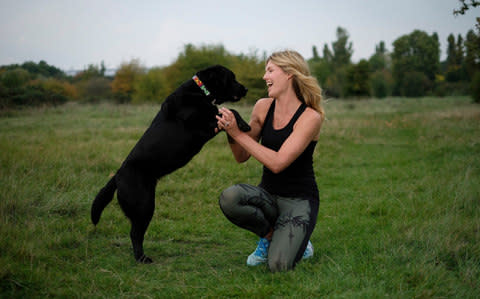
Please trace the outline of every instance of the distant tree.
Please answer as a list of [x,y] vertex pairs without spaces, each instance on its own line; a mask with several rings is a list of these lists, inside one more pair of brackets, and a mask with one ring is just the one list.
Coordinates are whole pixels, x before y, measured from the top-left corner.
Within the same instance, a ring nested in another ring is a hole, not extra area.
[[[467,1],[465,0],[459,0],[460,4],[461,4],[460,8],[454,10],[453,12],[455,16],[460,15],[458,14],[463,15],[471,8],[474,8],[480,6],[480,1],[476,0],[470,0],[467,4]],[[477,22],[476,27],[480,34],[480,17],[478,17],[476,18]]]
[[67,99],[63,101],[70,99],[74,99],[78,96],[75,86],[64,80],[60,80],[52,77],[45,79],[39,79],[29,83],[32,85],[36,85],[38,86],[49,95],[58,95],[61,97]]
[[122,63],[116,73],[114,79],[112,83],[112,91],[116,100],[120,102],[130,102],[135,91],[135,81],[140,75],[145,73],[145,67],[141,65],[140,61],[137,59],[132,59],[130,62]]
[[378,70],[382,70],[387,68],[388,67],[389,55],[385,46],[385,45],[384,41],[381,41],[375,48],[375,53],[370,57],[369,61],[370,67],[373,72]]
[[385,45],[384,41],[381,41],[375,48],[375,53],[378,54],[384,54],[382,55],[386,54],[387,51]]
[[353,53],[353,44],[347,40],[350,38],[348,33],[345,28],[338,27],[336,32],[337,40],[332,43],[333,55],[333,62],[335,66],[344,66],[350,64],[351,61],[351,57]]
[[333,61],[333,55],[329,48],[327,44],[325,44],[323,50],[323,59],[328,63],[332,63]]
[[470,78],[473,78],[473,75],[478,71],[480,71],[480,33],[477,35],[473,30],[469,30],[466,36],[465,43],[465,64],[467,73]]
[[151,69],[145,74],[140,74],[134,84],[135,93],[133,96],[133,103],[151,102],[162,103],[169,93],[167,89],[167,79],[163,68],[156,67]]
[[457,65],[462,66],[464,62],[464,56],[465,52],[464,47],[464,42],[463,37],[459,34],[457,38],[456,51],[456,61],[455,61]]
[[316,60],[313,59],[309,61],[309,64],[310,70],[313,76],[315,76],[317,80],[321,86],[324,86],[328,78],[328,77],[332,75],[332,69],[331,64],[329,64],[324,58]]
[[105,77],[94,77],[87,80],[79,81],[76,85],[81,97],[82,101],[94,103],[99,102],[103,100],[109,100],[113,98],[112,89],[111,85],[112,81]]
[[351,57],[353,53],[353,44],[349,40],[349,35],[346,29],[338,27],[336,31],[336,35],[337,39],[331,44],[331,50],[326,43],[323,48],[323,57],[319,57],[315,47],[314,50],[314,59],[309,61],[312,73],[317,79],[323,88],[326,95],[336,97],[342,97],[347,95],[347,75],[348,69],[351,64]]
[[342,67],[337,69],[328,76],[324,85],[324,91],[327,97],[332,97],[343,98],[347,96],[347,88],[346,90],[347,82],[347,67]]
[[261,98],[266,97],[267,95],[265,84],[265,82],[262,78],[265,71],[265,59],[259,56],[256,51],[253,51],[247,55],[230,56],[232,63],[228,64],[236,75],[238,81],[248,87],[248,92],[246,97],[247,101],[254,102]]
[[106,70],[106,68],[103,60],[101,61],[100,70],[100,74],[102,77],[105,76]]
[[[324,57],[320,57],[317,50],[317,47],[315,46],[312,47],[312,52],[313,56],[312,59],[308,60],[310,70],[313,76],[317,78],[317,80],[321,86],[324,86],[327,79],[332,73],[331,68],[331,55],[329,54],[329,50],[327,45],[325,45],[323,53]],[[327,51],[327,53],[324,52]]]
[[181,84],[192,77],[197,71],[216,64],[220,64],[229,67],[232,61],[231,56],[226,50],[223,45],[208,45],[196,46],[192,44],[188,44],[184,46],[184,50],[180,53],[174,63],[168,66],[164,69],[165,75],[167,79],[166,86],[168,93],[172,92]]
[[103,61],[98,65],[94,64],[90,64],[83,70],[79,72],[71,79],[74,83],[78,90],[80,99],[87,102],[97,102],[101,100],[110,99],[112,98],[112,86],[111,88],[112,79],[105,76],[106,68]]
[[[415,30],[410,34],[402,36],[393,42],[394,50],[392,55],[393,69],[393,75],[396,86],[395,90],[398,95],[418,96],[414,93],[420,89],[414,88],[414,92],[406,90],[416,84],[408,76],[413,75],[417,80],[421,77],[422,87],[434,86],[431,84],[426,84],[425,80],[432,82],[435,80],[435,75],[439,72],[440,47],[437,34],[430,36],[423,31]],[[420,76],[421,73],[425,76]]]
[[20,88],[29,82],[34,76],[31,74],[26,70],[20,67],[15,68],[7,70],[0,73],[0,84],[6,88],[11,89]]
[[480,71],[477,71],[474,75],[471,82],[471,94],[473,99],[475,103],[480,103]]
[[38,64],[34,62],[30,61],[26,62],[21,65],[22,68],[33,74],[45,76],[43,77],[50,77],[61,78],[65,77],[65,73],[61,70],[53,66],[49,65],[45,61],[41,60]]
[[262,79],[265,65],[264,58],[260,58],[256,51],[246,55],[234,55],[230,53],[221,45],[208,45],[196,46],[191,44],[187,44],[177,58],[171,65],[161,68],[153,68],[136,76],[133,86],[132,102],[136,103],[145,102],[161,102],[180,85],[186,81],[191,79],[194,74],[200,70],[216,64],[221,64],[231,69],[236,75],[237,80],[248,87],[248,91],[247,98],[253,101],[265,96],[265,83]]
[[370,67],[368,61],[362,59],[359,63],[354,65],[350,65],[347,70],[346,95],[348,96],[361,97],[365,97],[370,95]]
[[417,71],[410,71],[406,73],[404,78],[401,83],[401,95],[408,97],[417,97],[426,96],[430,90],[431,91],[433,86],[433,82],[427,77],[425,73]]
[[[348,41],[349,37],[347,30],[341,27],[337,27],[336,34],[337,40],[331,43],[332,50],[330,50],[327,44],[324,45],[323,52],[323,57],[324,61],[331,64],[336,67],[339,67],[351,64],[351,57],[353,53],[353,43]],[[318,54],[315,46],[313,50],[314,59]]]
[[384,98],[392,94],[392,89],[394,84],[391,72],[387,68],[382,70],[378,70],[373,73],[370,77],[371,95],[377,98]]
[[455,38],[453,34],[449,34],[448,38],[447,39],[447,58],[446,63],[447,61],[447,67],[450,66],[455,65],[457,61],[457,49],[455,41]]
[[474,7],[480,6],[480,1],[476,0],[470,0],[469,3],[466,3],[466,0],[459,0],[460,4],[461,2],[461,6],[459,9],[455,9],[454,12],[455,15],[461,14],[462,15],[471,8],[476,8]]
[[447,82],[457,82],[466,80],[467,75],[465,70],[464,57],[464,44],[462,36],[458,35],[457,43],[455,42],[455,38],[453,34],[450,34],[447,39],[447,59],[445,65],[445,74]]
[[375,52],[369,59],[369,63],[371,72],[369,86],[370,84],[371,91],[370,92],[372,96],[379,98],[384,98],[391,95],[392,89],[393,81],[391,73],[391,58],[390,54],[386,49],[384,41],[382,41],[377,45],[375,47]]
[[319,57],[318,51],[316,46],[313,46],[312,49],[313,58],[311,58],[315,61],[321,60],[320,59],[320,55]]
[[89,64],[87,68],[79,72],[74,76],[74,80],[78,81],[79,80],[88,80],[93,78],[104,77],[106,69],[104,65],[103,61],[102,61],[100,66],[92,64]]
[[36,62],[28,61],[20,65],[14,64],[0,67],[0,109],[8,107],[44,105],[58,105],[77,97],[77,91],[75,87],[67,81],[64,72],[57,68],[48,64],[44,61]]

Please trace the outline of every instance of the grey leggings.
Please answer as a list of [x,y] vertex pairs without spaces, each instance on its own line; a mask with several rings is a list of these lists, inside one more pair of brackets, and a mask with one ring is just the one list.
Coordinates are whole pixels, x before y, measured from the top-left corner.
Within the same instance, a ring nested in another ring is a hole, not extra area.
[[266,236],[273,228],[273,234],[268,253],[268,263],[269,267],[272,272],[289,270],[294,268],[296,264],[302,257],[307,245],[308,241],[315,226],[318,212],[318,199],[314,198],[292,198],[282,197],[270,194],[262,188],[245,184],[239,184],[230,187],[222,192],[219,201],[220,206],[224,214],[230,221],[238,226],[251,231],[261,237]]

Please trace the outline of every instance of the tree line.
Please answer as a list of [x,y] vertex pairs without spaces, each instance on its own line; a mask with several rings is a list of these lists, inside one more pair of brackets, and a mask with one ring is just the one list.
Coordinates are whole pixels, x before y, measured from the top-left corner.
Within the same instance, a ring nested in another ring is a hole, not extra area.
[[[475,102],[480,102],[480,32],[470,31],[464,36],[450,34],[447,39],[446,61],[440,61],[440,42],[436,32],[430,35],[423,31],[417,30],[402,36],[394,41],[392,52],[387,49],[383,41],[378,44],[373,55],[356,63],[352,63],[353,45],[345,28],[337,27],[336,40],[329,45],[325,43],[320,54],[316,46],[312,46],[312,56],[308,60],[312,75],[316,77],[323,89],[326,97],[334,97],[359,99],[371,97],[382,98],[390,96],[419,97],[423,96],[472,95]],[[204,45],[198,46],[187,44],[172,64],[162,67],[145,68],[138,58],[122,63],[118,68],[114,76],[108,76],[103,62],[99,65],[90,65],[74,76],[68,76],[61,70],[43,61],[0,66],[0,109],[9,107],[50,104],[56,105],[70,101],[95,102],[107,100],[123,103],[161,102],[182,83],[191,78],[195,72],[213,64],[222,64],[234,71],[239,81],[250,89],[246,99],[252,102],[266,95],[265,83],[262,79],[266,54],[255,53],[235,55],[226,50],[223,45]]]
[[[329,95],[335,97],[372,97],[382,98],[388,96],[394,96],[417,97],[429,95],[438,96],[472,94],[475,87],[479,85],[480,67],[480,35],[471,30],[467,33],[465,39],[459,34],[457,38],[452,34],[448,35],[447,56],[445,61],[440,62],[440,43],[437,33],[430,35],[423,31],[416,30],[409,34],[401,36],[393,42],[393,51],[389,52],[386,48],[384,42],[380,42],[375,49],[375,53],[368,59],[363,59],[356,64],[351,62],[351,57],[353,53],[353,44],[348,41],[349,37],[348,32],[342,28],[337,28],[337,40],[329,46],[325,43],[321,57],[314,45],[313,50],[313,58],[309,60],[312,72]],[[479,73],[476,79],[475,73]],[[480,101],[477,96],[476,101]]]

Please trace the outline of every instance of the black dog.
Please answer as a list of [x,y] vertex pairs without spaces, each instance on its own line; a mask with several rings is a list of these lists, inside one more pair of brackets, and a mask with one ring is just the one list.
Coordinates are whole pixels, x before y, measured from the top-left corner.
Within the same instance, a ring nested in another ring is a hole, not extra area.
[[[222,66],[217,65],[198,72],[192,79],[184,83],[166,99],[150,126],[132,150],[117,172],[100,191],[93,202],[91,209],[91,220],[96,226],[104,209],[111,201],[116,190],[119,203],[123,211],[132,224],[130,234],[135,258],[138,262],[151,263],[151,259],[144,255],[143,247],[144,235],[153,216],[155,203],[155,190],[158,179],[185,165],[199,152],[205,143],[215,136],[217,125],[216,117],[218,110],[215,104],[220,104],[226,102],[236,102],[246,95],[247,89],[236,81],[234,73]],[[240,129],[244,131],[249,131],[251,127],[235,112],[236,119]]]

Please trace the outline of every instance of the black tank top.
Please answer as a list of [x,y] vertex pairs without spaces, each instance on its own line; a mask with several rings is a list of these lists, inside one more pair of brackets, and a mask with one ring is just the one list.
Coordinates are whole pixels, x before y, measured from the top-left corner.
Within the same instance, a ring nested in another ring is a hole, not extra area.
[[[259,186],[263,188],[271,194],[287,197],[309,197],[318,198],[318,191],[313,168],[313,154],[317,141],[312,141],[306,148],[302,154],[290,165],[280,173],[276,174],[270,171],[267,167],[263,166],[263,173],[261,182]],[[273,118],[275,107],[275,100],[273,100],[267,114],[261,134],[261,144],[277,152],[292,132],[295,123],[300,116],[306,109],[306,105],[302,103],[288,124],[284,128],[277,130],[273,128]]]

